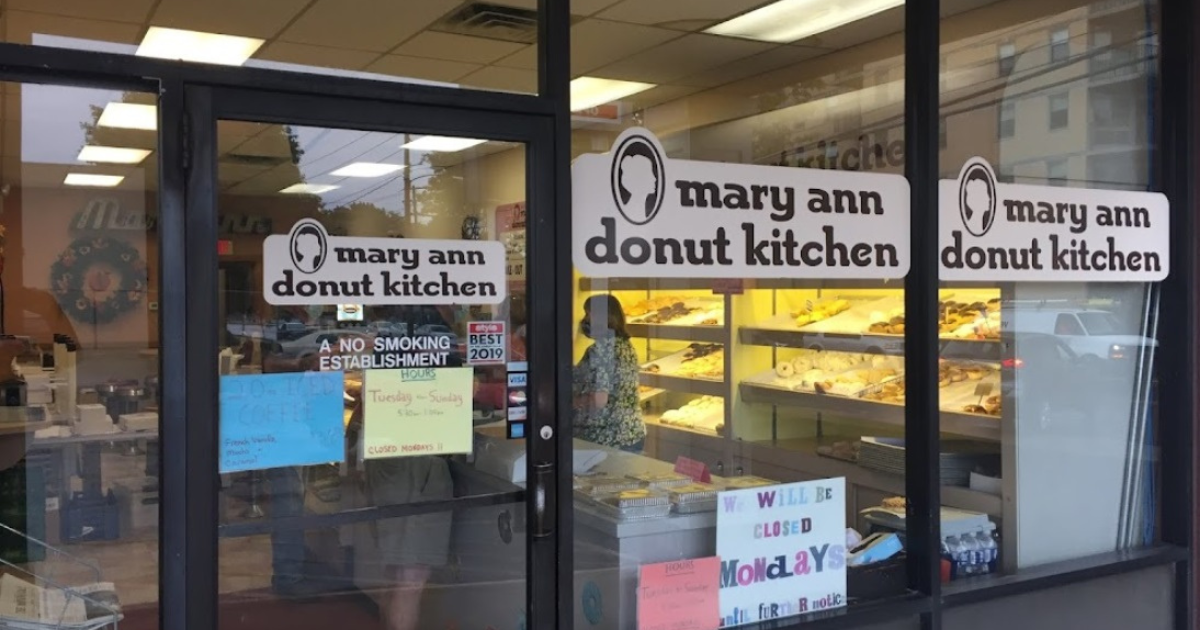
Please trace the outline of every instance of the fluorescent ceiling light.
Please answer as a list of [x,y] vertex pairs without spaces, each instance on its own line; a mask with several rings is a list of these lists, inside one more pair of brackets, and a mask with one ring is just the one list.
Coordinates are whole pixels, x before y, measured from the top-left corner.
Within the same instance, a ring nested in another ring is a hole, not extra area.
[[624,98],[657,86],[655,84],[590,77],[577,77],[570,82],[570,107],[573,112],[594,107]]
[[394,173],[404,169],[403,165],[380,163],[357,162],[349,164],[332,172],[330,175],[340,177],[356,177],[367,178],[378,177]]
[[777,43],[789,43],[851,23],[904,4],[904,0],[780,0],[707,29],[705,33]]
[[487,141],[485,140],[467,138],[436,136],[425,136],[401,146],[402,148],[416,151],[433,152],[457,152],[483,143]]
[[117,128],[151,130],[157,129],[157,111],[155,105],[149,105],[115,102],[110,102],[104,109],[97,123],[99,126]]
[[78,173],[68,173],[63,183],[70,186],[107,187],[114,187],[120,184],[123,180],[125,176],[111,175],[105,175]]
[[83,146],[77,159],[82,162],[128,164],[139,164],[152,152],[150,150],[130,148],[95,146]]
[[243,65],[248,58],[253,55],[265,41],[260,39],[186,30],[157,27],[152,26],[148,30],[136,52],[137,56],[236,66]]
[[336,185],[327,185],[315,184],[297,183],[278,191],[281,193],[290,194],[312,194],[317,195],[340,188]]

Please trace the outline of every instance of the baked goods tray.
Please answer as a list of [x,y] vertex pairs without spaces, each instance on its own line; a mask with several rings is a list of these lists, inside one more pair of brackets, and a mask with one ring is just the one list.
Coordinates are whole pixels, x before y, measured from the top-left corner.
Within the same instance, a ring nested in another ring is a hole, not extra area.
[[[630,520],[659,518],[668,516],[673,508],[666,492],[635,490],[601,496],[593,496],[589,497],[591,505],[602,515],[618,520]],[[636,498],[626,498],[622,495],[635,494],[646,495]]]
[[[905,427],[905,409],[904,404],[872,401],[863,398],[819,394],[781,389],[743,380],[738,386],[743,402],[754,404],[767,404],[808,410],[814,412],[829,414],[825,420],[836,420],[838,416],[863,420],[899,427]],[[1000,438],[1000,424],[995,417],[943,411],[939,415],[939,427],[941,433],[997,442]]]
[[701,429],[711,432],[718,432],[718,425],[724,425],[725,414],[724,405],[710,405],[711,409],[706,410],[702,408],[698,412],[694,409],[690,415],[686,410],[691,406],[696,406],[691,404],[667,411],[657,416],[657,423],[664,426],[693,429]]
[[[789,332],[818,333],[860,336],[868,333],[869,327],[874,321],[873,316],[886,320],[892,312],[902,315],[897,309],[903,309],[903,299],[899,297],[884,297],[886,298],[861,300],[847,299],[851,306],[847,310],[826,319],[801,326],[797,325],[795,316],[790,312],[784,312],[755,325],[754,328]],[[901,332],[897,337],[904,337]]]
[[682,304],[683,309],[690,310],[686,314],[675,316],[662,321],[657,321],[661,312],[670,311],[670,307],[646,314],[629,317],[627,325],[633,324],[651,326],[699,326],[722,327],[724,323],[724,299],[719,297],[703,298],[693,298],[680,299],[676,304]]
[[[951,384],[939,390],[939,408],[944,411],[982,416],[996,419],[1000,413],[992,414],[981,412],[978,408],[986,405],[991,397],[1001,395],[1001,385],[999,373],[995,372],[978,381],[965,381]],[[974,406],[976,409],[967,409]]]
[[[856,374],[867,374],[873,369],[867,364],[861,363],[851,369],[836,373],[826,373],[822,380],[807,378],[803,375],[794,375],[790,377],[781,377],[775,369],[755,374],[742,382],[784,391],[847,397],[861,397],[864,393],[881,384],[902,377],[902,373],[897,373],[877,383],[868,383],[860,387],[847,387],[844,380],[840,384],[837,379]],[[827,389],[823,383],[834,383],[834,387]]]
[[[723,396],[725,392],[724,379],[724,362],[723,349],[697,359],[687,359],[686,354],[694,350],[691,346],[687,349],[640,365],[639,383],[645,386],[668,390],[716,396]],[[706,360],[719,367],[719,375],[701,375],[679,374],[690,362]],[[720,344],[693,344],[693,346],[714,346]]]

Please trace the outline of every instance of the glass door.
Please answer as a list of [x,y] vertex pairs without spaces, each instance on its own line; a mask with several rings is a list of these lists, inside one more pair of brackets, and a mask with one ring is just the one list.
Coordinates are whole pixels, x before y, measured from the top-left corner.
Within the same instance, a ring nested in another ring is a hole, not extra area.
[[215,383],[218,552],[216,567],[218,628],[304,629],[338,626],[392,630],[529,627],[535,591],[553,596],[555,573],[530,570],[554,543],[552,501],[531,501],[555,490],[529,483],[531,470],[553,470],[553,450],[531,455],[529,442],[544,420],[532,406],[527,340],[529,298],[551,301],[550,291],[532,297],[527,290],[528,172],[535,143],[530,124],[440,110],[239,94],[213,95],[212,123],[198,130],[193,151],[213,188],[190,199],[212,215],[207,227],[215,241],[215,347],[209,344],[218,372]]

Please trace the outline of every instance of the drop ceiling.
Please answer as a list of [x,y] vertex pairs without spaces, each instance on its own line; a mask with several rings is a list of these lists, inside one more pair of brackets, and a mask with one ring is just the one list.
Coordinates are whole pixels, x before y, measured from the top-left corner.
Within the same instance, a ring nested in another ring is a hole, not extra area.
[[[0,0],[0,27],[7,41],[29,43],[48,35],[75,38],[55,45],[78,46],[99,42],[131,53],[151,25],[256,37],[266,40],[249,64],[285,63],[340,72],[361,72],[499,90],[533,92],[536,88],[536,47],[530,44],[438,31],[438,23],[464,6],[461,0],[157,0]],[[625,112],[657,108],[661,118],[680,112],[673,124],[676,129],[734,119],[762,111],[756,99],[808,81],[836,77],[841,90],[865,86],[864,70],[874,65],[894,66],[902,61],[903,9],[894,9],[791,44],[774,44],[707,35],[702,29],[765,4],[770,0],[572,0],[572,74],[654,83],[656,87],[624,100]],[[286,158],[286,139],[275,126],[221,123],[221,185],[263,192],[285,180],[286,165],[269,162]],[[20,161],[20,100],[9,87],[6,91],[2,137],[5,182],[11,177],[13,160]],[[104,145],[154,148],[154,133],[105,130],[96,137]],[[1078,6],[1073,0],[1004,0],[1005,6],[1020,6],[1043,14],[1069,8],[1041,7],[1045,3]],[[945,15],[986,5],[992,0],[955,0],[942,3]],[[455,157],[441,155],[440,160],[462,160],[503,147],[490,143]],[[531,10],[537,0],[486,0],[493,3]],[[156,155],[137,167],[153,183]],[[128,101],[153,103],[149,95],[130,95]],[[119,167],[91,167],[109,172]]]

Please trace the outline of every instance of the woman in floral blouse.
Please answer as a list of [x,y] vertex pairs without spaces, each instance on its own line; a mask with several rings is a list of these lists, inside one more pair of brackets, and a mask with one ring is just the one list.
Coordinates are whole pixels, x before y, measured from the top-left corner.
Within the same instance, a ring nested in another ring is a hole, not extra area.
[[625,316],[618,300],[609,294],[588,297],[584,305],[585,316],[580,323],[580,332],[594,340],[573,372],[574,430],[576,437],[594,443],[633,452],[642,452],[646,431],[639,407],[637,357],[625,328]]

